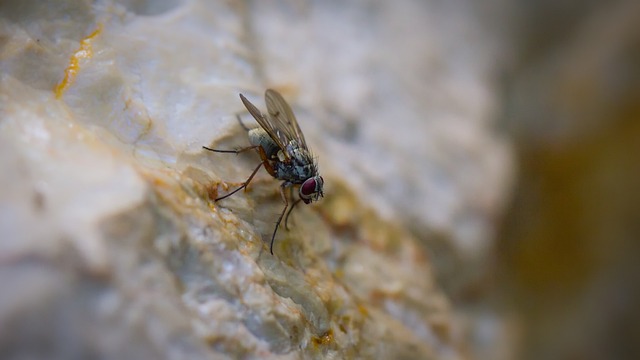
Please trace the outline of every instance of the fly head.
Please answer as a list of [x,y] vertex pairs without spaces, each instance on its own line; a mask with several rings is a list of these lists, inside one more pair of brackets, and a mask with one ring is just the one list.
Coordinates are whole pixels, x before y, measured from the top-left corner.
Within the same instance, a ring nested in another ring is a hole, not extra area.
[[316,176],[309,178],[303,182],[299,189],[299,196],[302,201],[306,204],[319,200],[320,197],[323,197],[323,187],[324,181],[322,176],[316,175]]

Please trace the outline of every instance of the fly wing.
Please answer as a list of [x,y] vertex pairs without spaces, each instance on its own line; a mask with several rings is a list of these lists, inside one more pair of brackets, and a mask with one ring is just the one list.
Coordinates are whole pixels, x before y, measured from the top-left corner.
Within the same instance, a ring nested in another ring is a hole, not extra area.
[[[261,113],[259,109],[250,102],[247,98],[240,94],[241,100],[249,112],[255,119],[259,124],[269,135],[272,139],[282,150],[286,149],[285,144],[289,142],[282,136],[278,130],[277,126],[270,121]],[[286,150],[282,152],[286,154]]]
[[296,140],[300,147],[307,149],[306,141],[291,108],[284,99],[281,94],[276,91],[268,88],[265,93],[265,99],[269,116],[279,137],[284,144],[288,144],[290,140]]

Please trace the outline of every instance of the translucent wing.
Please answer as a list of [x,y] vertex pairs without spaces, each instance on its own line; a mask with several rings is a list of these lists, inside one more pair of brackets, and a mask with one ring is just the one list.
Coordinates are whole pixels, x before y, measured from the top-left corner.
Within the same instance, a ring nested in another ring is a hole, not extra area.
[[282,143],[288,144],[290,140],[296,140],[298,144],[301,148],[307,149],[306,141],[291,108],[281,95],[276,91],[268,88],[265,93],[265,97],[268,113],[274,129],[276,130],[276,133]]
[[[259,109],[252,104],[248,99],[241,94],[240,95],[241,100],[249,112],[255,119],[259,124],[269,135],[278,146],[280,149],[285,150],[286,148],[285,144],[288,143],[287,139],[283,137],[280,131],[261,113]],[[282,151],[286,154],[287,156],[286,151]]]

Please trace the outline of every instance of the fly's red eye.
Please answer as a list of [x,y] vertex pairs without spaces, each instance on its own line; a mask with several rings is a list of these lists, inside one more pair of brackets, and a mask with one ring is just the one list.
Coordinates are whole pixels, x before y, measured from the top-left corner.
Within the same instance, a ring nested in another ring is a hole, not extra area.
[[313,178],[309,178],[311,179],[308,179],[303,183],[301,187],[300,192],[303,197],[307,197],[307,198],[316,192],[316,180]]

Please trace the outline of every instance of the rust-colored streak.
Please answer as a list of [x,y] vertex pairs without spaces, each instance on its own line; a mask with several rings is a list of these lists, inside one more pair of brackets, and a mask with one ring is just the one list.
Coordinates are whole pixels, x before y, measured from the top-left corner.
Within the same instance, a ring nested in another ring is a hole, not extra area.
[[81,40],[79,48],[71,56],[62,81],[56,85],[54,91],[56,99],[60,99],[69,86],[74,82],[79,70],[81,59],[87,59],[93,57],[92,41],[102,32],[102,25],[98,23],[98,27],[92,33]]

